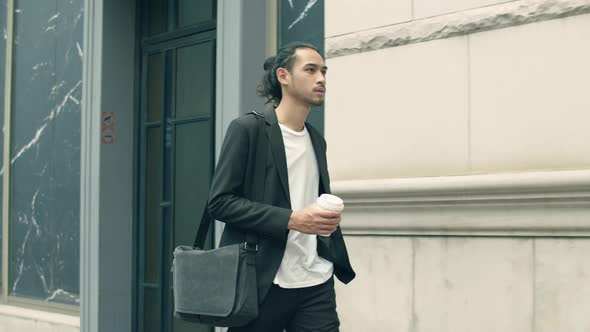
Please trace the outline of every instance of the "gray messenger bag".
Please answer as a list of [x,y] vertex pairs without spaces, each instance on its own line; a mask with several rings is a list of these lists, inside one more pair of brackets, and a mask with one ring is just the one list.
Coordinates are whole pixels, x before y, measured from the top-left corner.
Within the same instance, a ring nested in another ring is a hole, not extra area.
[[[258,304],[256,270],[255,264],[258,245],[258,239],[255,233],[250,232],[246,233],[246,242],[236,244],[209,250],[202,249],[212,220],[206,204],[193,246],[179,246],[175,248],[173,265],[172,269],[173,275],[174,312],[175,316],[183,320],[221,327],[243,326],[258,316]],[[249,190],[252,198],[257,201],[262,201],[264,193],[263,183],[265,168],[258,164],[266,160],[266,149],[263,138],[264,132],[264,118],[257,114],[258,120],[258,140],[252,186]]]

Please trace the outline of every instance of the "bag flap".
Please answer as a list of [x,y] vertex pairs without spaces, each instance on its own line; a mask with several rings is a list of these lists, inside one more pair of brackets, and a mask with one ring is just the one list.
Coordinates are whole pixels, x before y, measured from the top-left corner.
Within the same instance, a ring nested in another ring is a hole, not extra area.
[[174,296],[175,308],[176,312],[224,317],[230,314],[235,304],[237,281],[239,272],[240,244],[209,250],[201,250],[185,246],[180,246],[175,249],[174,254],[175,260],[173,268]]

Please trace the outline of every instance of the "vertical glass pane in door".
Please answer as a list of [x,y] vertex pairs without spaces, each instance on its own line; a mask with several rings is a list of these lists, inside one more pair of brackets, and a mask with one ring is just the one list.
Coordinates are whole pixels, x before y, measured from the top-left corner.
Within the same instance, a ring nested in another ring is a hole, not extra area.
[[143,332],[161,332],[161,314],[160,295],[160,288],[155,288],[145,287],[144,290],[144,307]]
[[158,53],[149,56],[148,59],[147,86],[147,121],[149,122],[161,120],[161,115],[163,104],[162,105],[163,87],[164,78],[163,73],[163,53]]
[[160,204],[161,172],[162,157],[161,146],[161,127],[153,127],[147,129],[146,140],[146,162],[145,185],[145,214],[144,245],[145,259],[144,282],[149,283],[156,283],[160,280],[159,276],[160,272],[160,252],[161,244],[160,237],[161,233],[160,216]]
[[[211,140],[210,121],[195,122],[176,125],[175,150],[175,166],[174,243],[174,247],[181,245],[192,245],[201,216],[207,200],[211,170]],[[173,332],[207,332],[211,330],[206,326],[175,319],[173,320]],[[211,243],[207,240],[206,247],[210,247]]]
[[216,1],[212,0],[178,0],[178,26],[182,27],[214,20]]
[[165,32],[166,30],[167,4],[168,1],[164,0],[148,0],[149,5],[148,6],[147,20],[148,28],[148,34],[153,35]]
[[210,121],[201,121],[176,125],[175,165],[174,218],[174,245],[192,245],[208,194],[211,169],[211,157],[212,153]]
[[214,82],[213,83],[214,63],[213,59],[214,43],[211,41],[180,48],[178,49],[177,54],[176,87],[176,118],[200,116],[208,116],[211,114],[212,94]]

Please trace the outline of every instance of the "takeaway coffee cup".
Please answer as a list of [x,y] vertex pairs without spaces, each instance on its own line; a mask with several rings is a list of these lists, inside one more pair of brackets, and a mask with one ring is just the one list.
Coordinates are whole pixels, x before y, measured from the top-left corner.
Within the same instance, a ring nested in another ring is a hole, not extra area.
[[[344,206],[343,200],[337,196],[329,194],[322,194],[317,200],[316,202],[321,208],[333,211],[337,211],[340,212],[343,210]],[[329,237],[329,235],[323,235],[319,234],[322,236]]]

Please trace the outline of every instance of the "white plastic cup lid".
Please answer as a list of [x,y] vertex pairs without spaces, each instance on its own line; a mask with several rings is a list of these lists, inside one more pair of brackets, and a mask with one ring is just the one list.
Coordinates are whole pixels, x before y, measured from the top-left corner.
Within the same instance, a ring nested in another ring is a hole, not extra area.
[[342,211],[344,207],[344,203],[342,199],[337,196],[329,194],[323,194],[317,199],[317,203],[323,208],[335,211]]

